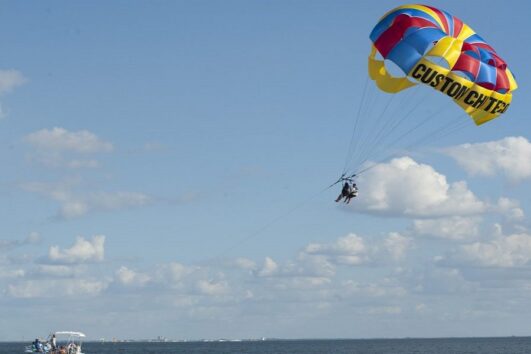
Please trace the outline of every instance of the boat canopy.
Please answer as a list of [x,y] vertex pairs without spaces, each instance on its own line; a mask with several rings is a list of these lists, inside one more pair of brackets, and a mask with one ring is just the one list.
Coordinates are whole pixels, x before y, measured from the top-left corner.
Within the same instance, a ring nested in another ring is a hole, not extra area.
[[58,331],[53,333],[56,335],[64,335],[76,337],[86,337],[85,334],[81,333],[82,332],[66,331]]

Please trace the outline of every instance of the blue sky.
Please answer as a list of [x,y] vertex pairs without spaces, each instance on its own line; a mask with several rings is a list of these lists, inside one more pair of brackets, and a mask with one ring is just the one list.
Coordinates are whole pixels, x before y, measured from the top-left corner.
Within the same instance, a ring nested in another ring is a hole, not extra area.
[[[365,81],[370,31],[380,16],[400,2],[289,1],[25,2],[7,1],[0,6],[0,107],[0,161],[4,167],[0,182],[0,213],[4,216],[0,236],[0,340],[16,340],[44,335],[55,329],[81,330],[91,338],[143,338],[163,335],[171,338],[328,337],[360,337],[525,335],[530,306],[531,232],[528,218],[531,170],[530,124],[527,118],[529,38],[527,2],[444,1],[429,2],[461,18],[492,45],[509,64],[519,83],[512,106],[503,117],[478,128],[470,124],[454,134],[409,150],[388,150],[392,157],[359,178],[360,196],[349,208],[334,203],[339,187],[321,192],[341,173]],[[414,100],[424,100],[412,117],[418,120],[433,113],[433,107],[444,107],[443,118],[452,119],[462,113],[441,95],[415,88],[419,93],[405,93],[390,105],[392,114],[405,113]],[[368,122],[389,101],[370,84],[362,115]]]

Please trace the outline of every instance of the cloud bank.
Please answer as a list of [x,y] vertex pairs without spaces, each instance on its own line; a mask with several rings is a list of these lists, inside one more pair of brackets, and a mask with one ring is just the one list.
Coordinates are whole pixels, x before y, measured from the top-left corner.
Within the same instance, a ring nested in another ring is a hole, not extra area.
[[504,175],[508,178],[515,181],[526,179],[531,177],[531,144],[526,137],[507,137],[500,140],[482,143],[470,144],[465,144],[445,149],[444,152],[456,160],[459,165],[472,175],[491,176],[500,173]]
[[378,165],[359,177],[359,183],[361,190],[355,203],[351,203],[350,209],[357,211],[380,215],[412,217],[436,217],[461,215],[471,215],[483,213],[487,208],[487,204],[477,198],[464,181],[448,183],[446,177],[428,165],[419,163],[408,157],[394,159],[388,163]]

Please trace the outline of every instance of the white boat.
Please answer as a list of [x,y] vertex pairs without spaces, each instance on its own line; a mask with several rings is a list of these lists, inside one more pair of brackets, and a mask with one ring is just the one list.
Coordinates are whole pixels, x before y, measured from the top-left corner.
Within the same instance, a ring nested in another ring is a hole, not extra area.
[[[44,341],[37,339],[30,345],[25,347],[25,353],[36,353],[59,354],[83,354],[82,349],[82,341],[86,336],[82,332],[66,331],[58,331],[49,335],[49,337]],[[55,334],[56,340],[56,349],[52,350],[52,338]]]

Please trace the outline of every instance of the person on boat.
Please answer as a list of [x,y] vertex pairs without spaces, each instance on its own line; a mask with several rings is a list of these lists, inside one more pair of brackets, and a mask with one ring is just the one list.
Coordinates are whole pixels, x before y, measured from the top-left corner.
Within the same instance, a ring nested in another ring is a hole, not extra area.
[[42,353],[43,351],[44,353],[44,348],[42,342],[37,338],[36,338],[33,344],[35,347],[36,352]]
[[51,347],[52,351],[55,351],[57,348],[56,338],[55,334],[56,333],[52,334],[51,341]]
[[351,191],[351,187],[348,181],[345,181],[341,192],[337,198],[336,198],[335,202],[340,202],[344,197],[346,202],[346,198],[350,195]]
[[76,354],[77,352],[77,345],[74,343],[70,343],[69,345],[68,343],[67,353],[70,354]]
[[37,337],[33,343],[32,341],[32,348],[36,353],[38,345],[37,344],[39,341]]

